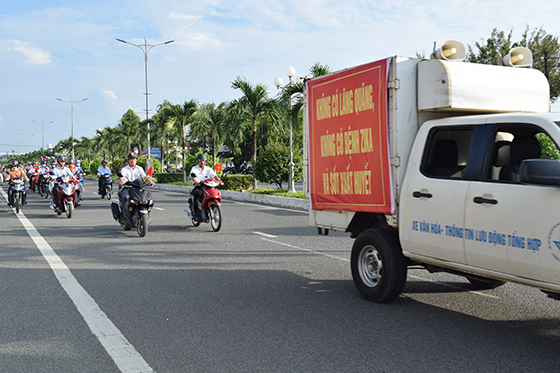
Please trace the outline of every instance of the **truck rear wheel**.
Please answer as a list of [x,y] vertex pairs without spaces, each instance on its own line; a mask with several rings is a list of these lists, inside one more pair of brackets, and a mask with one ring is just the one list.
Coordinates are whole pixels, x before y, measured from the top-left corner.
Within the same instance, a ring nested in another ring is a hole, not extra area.
[[406,261],[396,235],[389,231],[378,229],[369,229],[360,233],[356,239],[353,246],[351,256],[351,268],[353,280],[357,289],[366,300],[378,303],[387,302],[399,296],[403,289],[406,281],[407,273],[407,268]]

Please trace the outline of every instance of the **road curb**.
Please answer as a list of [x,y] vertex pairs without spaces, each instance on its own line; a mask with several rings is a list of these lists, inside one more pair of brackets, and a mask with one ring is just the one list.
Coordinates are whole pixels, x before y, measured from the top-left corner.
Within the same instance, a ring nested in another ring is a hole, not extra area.
[[[227,190],[220,190],[224,199],[242,202],[252,203],[284,208],[303,211],[309,211],[309,200],[296,198],[274,196],[251,193],[245,193]],[[193,187],[165,184],[157,184],[153,187],[149,187],[152,189],[160,190],[177,193],[189,194]],[[98,178],[90,177],[85,178],[89,180],[95,180]]]

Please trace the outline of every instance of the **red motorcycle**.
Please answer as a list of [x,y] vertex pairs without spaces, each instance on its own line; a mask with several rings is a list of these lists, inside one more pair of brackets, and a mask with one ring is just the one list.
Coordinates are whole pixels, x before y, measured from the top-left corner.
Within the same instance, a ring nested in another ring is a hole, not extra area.
[[39,176],[38,172],[34,170],[35,171],[31,171],[29,176],[30,186],[31,191],[34,193],[38,190],[38,186]]
[[202,222],[211,224],[212,229],[216,232],[220,230],[222,222],[220,208],[222,195],[220,191],[216,188],[220,183],[213,179],[209,179],[199,182],[203,189],[204,195],[202,202],[199,206],[199,214],[196,214],[194,208],[194,199],[191,194],[188,201],[190,211],[184,210],[192,220],[193,226],[199,226]]
[[78,190],[74,179],[66,175],[57,178],[58,185],[55,187],[58,188],[58,199],[55,203],[54,210],[60,216],[64,211],[67,217],[71,219],[74,209],[78,203],[77,198],[77,192]]

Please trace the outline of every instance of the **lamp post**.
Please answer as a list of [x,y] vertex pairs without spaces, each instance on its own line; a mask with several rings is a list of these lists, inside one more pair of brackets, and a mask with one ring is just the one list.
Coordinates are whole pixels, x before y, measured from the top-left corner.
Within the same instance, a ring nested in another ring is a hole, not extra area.
[[35,134],[27,135],[29,134],[22,135],[24,134],[18,134],[21,136],[25,136],[26,140],[26,155],[28,152],[28,138],[29,136],[33,136]]
[[[294,172],[293,151],[293,143],[292,138],[293,138],[291,109],[292,103],[292,98],[300,93],[298,91],[290,96],[289,101],[290,132],[289,133],[289,145],[290,159],[289,164],[288,187],[288,193],[295,193],[294,176]],[[288,85],[292,84],[292,78],[296,72],[294,68],[290,66],[285,71],[285,72],[289,79]],[[274,81],[274,84],[280,89],[284,81],[278,76]],[[302,77],[295,79],[298,83],[302,81]]]
[[45,123],[43,121],[40,123],[36,121],[33,120],[33,122],[38,123],[36,124],[41,124],[42,128],[42,150],[44,150],[44,124],[49,124],[54,122],[52,121]]
[[146,92],[144,93],[146,96],[146,110],[145,108],[146,113],[147,133],[147,152],[148,158],[149,160],[151,155],[150,152],[150,125],[148,120],[149,118],[149,102],[148,95],[149,97],[148,86],[148,52],[153,48],[157,46],[169,44],[175,41],[171,40],[153,45],[147,44],[147,40],[146,36],[143,45],[136,44],[120,39],[116,38],[117,41],[127,44],[135,46],[141,49],[144,54],[145,64],[145,76]]
[[77,103],[87,100],[87,98],[78,101],[74,101],[72,97],[70,101],[66,101],[59,99],[61,98],[57,98],[57,100],[63,102],[67,103],[71,105],[71,133],[71,147],[72,145],[71,154],[71,158],[74,159],[74,109],[74,104]]

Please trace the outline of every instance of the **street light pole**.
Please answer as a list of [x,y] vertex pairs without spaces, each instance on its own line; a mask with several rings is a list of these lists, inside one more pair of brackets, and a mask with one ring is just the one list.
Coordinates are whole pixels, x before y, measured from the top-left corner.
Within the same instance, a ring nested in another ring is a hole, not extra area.
[[26,155],[28,152],[28,138],[29,136],[33,136],[35,134],[27,135],[29,134],[22,135],[24,134],[18,134],[21,136],[25,136],[26,140]]
[[47,122],[49,123],[44,123],[43,121],[40,123],[36,121],[33,120],[33,122],[38,123],[36,124],[41,124],[42,128],[42,150],[44,150],[44,124],[48,124],[53,123],[53,121]]
[[149,118],[149,100],[148,95],[149,97],[148,86],[148,52],[153,48],[157,46],[169,44],[175,41],[171,40],[153,45],[147,44],[147,39],[145,36],[144,44],[142,45],[135,44],[121,39],[116,38],[117,41],[135,46],[141,49],[144,54],[145,64],[145,78],[146,92],[144,93],[146,96],[146,106],[145,113],[146,111],[147,134],[147,150],[148,160],[151,156],[150,151],[150,125],[148,120]]
[[77,103],[87,100],[87,98],[78,101],[74,101],[72,97],[70,101],[66,101],[59,99],[61,98],[57,98],[57,100],[63,102],[67,103],[71,105],[71,147],[72,145],[71,154],[71,158],[74,159],[74,108],[74,104]]
[[[289,147],[290,159],[289,164],[288,187],[288,193],[295,193],[294,172],[293,151],[293,137],[291,108],[292,104],[292,98],[299,94],[296,92],[290,96],[289,101],[289,114],[290,122],[289,143]],[[296,72],[294,68],[290,66],[285,71],[285,72],[289,79],[289,83],[287,85],[292,85],[292,78]],[[281,78],[277,77],[274,81],[275,86],[276,85],[279,90],[283,82]]]

